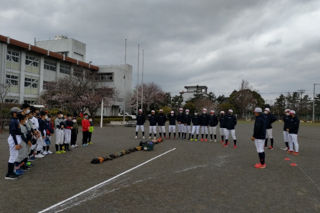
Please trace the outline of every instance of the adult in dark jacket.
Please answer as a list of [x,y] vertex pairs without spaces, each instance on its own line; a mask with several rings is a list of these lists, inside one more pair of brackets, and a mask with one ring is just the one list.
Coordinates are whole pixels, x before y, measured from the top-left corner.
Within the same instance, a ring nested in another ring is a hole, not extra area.
[[191,122],[192,118],[190,114],[190,110],[188,109],[186,109],[185,112],[184,120],[183,121],[184,125],[183,138],[186,139],[186,135],[188,134],[188,140],[192,139],[191,138],[191,132],[192,134],[191,127]]
[[255,168],[262,168],[260,169],[266,168],[265,159],[264,144],[266,136],[266,119],[262,112],[262,109],[258,107],[254,109],[254,112],[256,117],[254,126],[254,130],[253,135],[251,138],[252,141],[254,141],[256,148],[257,151],[259,156],[260,161],[261,162],[254,165]]
[[264,112],[266,119],[266,123],[267,133],[265,141],[265,147],[267,147],[268,142],[268,138],[270,138],[271,144],[268,148],[272,150],[273,150],[274,138],[273,140],[272,129],[272,123],[276,121],[277,120],[275,116],[271,113],[269,108],[265,108]]
[[171,133],[175,134],[174,135],[174,139],[176,139],[176,117],[174,111],[171,111],[169,117],[168,115],[169,125],[169,140],[171,136]]
[[184,123],[183,125],[184,119],[184,117],[183,108],[179,108],[179,112],[177,116],[178,130],[178,138],[181,139],[183,133],[184,127]]
[[144,131],[145,117],[141,108],[140,110],[139,108],[138,112],[136,126],[136,134],[135,139],[139,138],[138,137],[138,133],[140,129],[142,133],[142,138],[145,139]]
[[224,127],[225,112],[224,111],[220,111],[219,122],[219,130],[221,139],[221,143],[224,143],[225,125]]
[[154,140],[156,138],[157,134],[156,126],[157,124],[157,120],[155,112],[155,110],[152,110],[150,115],[148,116],[149,124],[149,138],[150,140],[153,132],[154,136]]
[[189,140],[194,141],[192,140],[198,141],[198,137],[200,128],[200,118],[197,112],[195,112],[192,118],[192,138]]
[[209,130],[211,142],[213,139],[213,135],[214,137],[214,142],[217,142],[217,138],[216,131],[218,123],[218,119],[216,115],[215,116],[215,111],[213,110],[210,111],[209,122]]
[[283,136],[284,142],[286,147],[282,148],[283,150],[288,151],[289,149],[289,132],[286,130],[289,128],[290,114],[290,109],[285,109],[284,114],[282,118],[284,124],[283,127]]
[[229,109],[227,114],[224,119],[225,133],[225,142],[224,146],[227,147],[228,145],[228,140],[230,132],[234,142],[234,148],[238,148],[237,147],[236,143],[237,141],[235,133],[235,127],[237,123],[237,119],[236,118],[234,114],[233,116],[233,110],[231,109]]
[[[205,108],[203,108],[202,114],[200,116],[200,120],[201,136],[201,142],[205,141],[206,143],[208,139],[208,131],[209,117],[207,113],[207,109]],[[205,134],[205,139],[204,137]]]
[[162,133],[165,139],[166,137],[166,131],[165,126],[166,120],[166,116],[163,112],[163,109],[161,109],[160,108],[159,113],[157,116],[157,122],[159,129],[159,136],[162,137]]
[[[301,121],[297,118],[296,113],[294,110],[291,110],[290,113],[290,118],[287,131],[289,132],[289,148],[288,152],[292,154],[297,155],[299,154],[299,150],[298,135],[299,128],[300,122]],[[293,147],[294,145],[294,149]]]

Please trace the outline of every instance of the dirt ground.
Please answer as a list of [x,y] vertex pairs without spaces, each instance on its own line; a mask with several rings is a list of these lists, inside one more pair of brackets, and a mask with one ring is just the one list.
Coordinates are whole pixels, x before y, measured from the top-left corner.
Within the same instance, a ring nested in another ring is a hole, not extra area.
[[[252,133],[253,123],[242,123],[237,126],[238,148],[234,150],[232,145],[224,149],[220,143],[208,142],[194,142],[179,140],[167,140],[163,143],[155,146],[155,150],[150,152],[143,151],[131,153],[120,158],[97,165],[89,164],[94,157],[120,151],[126,148],[135,147],[140,141],[134,139],[134,128],[126,127],[106,127],[101,129],[96,127],[93,138],[94,144],[86,148],[78,148],[69,153],[60,155],[54,154],[34,162],[34,167],[18,180],[14,181],[3,180],[7,170],[8,150],[6,133],[0,135],[0,171],[2,175],[0,182],[0,212],[20,212],[27,213],[40,211],[71,197],[77,194],[166,152],[171,151],[147,163],[105,183],[45,212],[167,212],[301,212],[320,212],[320,168],[318,164],[320,156],[320,126],[302,126],[299,133],[300,151],[300,156],[290,156],[280,148],[284,146],[282,139],[282,129],[280,124],[274,124],[275,150],[266,150],[267,169],[254,169],[253,164],[259,161],[254,145],[249,139]],[[296,163],[298,167],[292,167],[289,163]],[[285,161],[284,157],[289,157],[291,161]],[[79,135],[78,144],[83,136]]]

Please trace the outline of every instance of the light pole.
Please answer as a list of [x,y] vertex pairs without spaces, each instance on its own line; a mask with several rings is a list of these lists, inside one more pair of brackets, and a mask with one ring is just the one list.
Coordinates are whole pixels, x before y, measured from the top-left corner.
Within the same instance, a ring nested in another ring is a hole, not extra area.
[[136,99],[137,97],[136,103],[137,101],[136,111],[136,115],[138,115],[139,101],[139,80],[140,82],[139,75],[139,67],[140,57],[139,59],[140,55],[140,45],[138,42],[138,54],[137,61],[138,59],[137,64],[137,89],[136,93],[137,91],[137,95]]
[[143,105],[144,91],[144,84],[143,86],[144,82],[143,83],[144,79],[144,49],[142,49],[142,84],[141,99],[141,107],[143,110]]
[[125,90],[126,92],[125,87],[125,74],[124,74],[123,78],[124,84],[123,82],[124,87],[124,91],[123,104],[123,124],[125,124],[125,97],[126,99]]
[[312,121],[314,124],[315,120],[315,91],[316,85],[320,85],[320,83],[314,83],[313,86],[313,108]]
[[127,38],[125,38],[125,51],[124,60],[124,64],[126,64],[126,60],[127,50]]

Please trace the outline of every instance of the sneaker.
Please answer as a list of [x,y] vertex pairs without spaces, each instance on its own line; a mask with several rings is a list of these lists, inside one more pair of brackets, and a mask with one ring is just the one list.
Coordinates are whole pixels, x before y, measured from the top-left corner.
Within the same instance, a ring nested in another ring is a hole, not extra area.
[[208,139],[204,139],[205,142],[208,142]]
[[33,157],[32,155],[30,158],[29,156],[29,161],[34,161],[35,159],[34,155]]
[[49,150],[48,153],[49,154],[53,154],[53,152]]
[[142,139],[145,140],[145,136],[143,136]]
[[45,156],[40,153],[36,155],[33,157],[38,158],[43,158]]
[[48,155],[48,153],[49,152],[46,151],[42,152],[42,155]]
[[202,137],[200,141],[203,142],[204,141]]
[[267,165],[265,164],[262,165],[261,163],[256,163],[254,166],[254,168],[258,169],[262,169],[266,168]]
[[67,152],[64,150],[59,151],[62,153],[60,154],[63,154]]
[[297,156],[298,154],[299,156],[299,152],[293,152],[293,155]]
[[135,139],[138,139],[137,135],[136,137],[135,135]]
[[217,141],[218,140],[214,139],[214,142],[217,143]]
[[73,146],[76,148],[79,146],[76,144]]
[[288,154],[292,154],[294,152],[289,150],[287,152]]
[[195,140],[191,138],[190,141],[191,141]]
[[18,175],[17,175],[13,173],[14,174],[8,174],[5,176],[5,180],[14,180],[18,179]]
[[151,136],[147,137],[150,139],[151,139]]
[[54,153],[58,154],[61,154],[61,151],[57,151]]
[[75,147],[75,145],[71,145],[71,148],[74,149]]
[[280,149],[283,149],[281,150],[288,151],[288,148],[286,147]]
[[234,149],[238,148],[237,147],[237,145],[234,145]]
[[193,140],[196,142],[199,140],[197,139]]
[[272,150],[275,149],[271,146],[269,146],[268,149]]
[[19,176],[23,175],[24,173],[24,171],[20,169],[17,169],[15,172],[16,175]]
[[88,144],[92,145],[94,143],[90,141]]

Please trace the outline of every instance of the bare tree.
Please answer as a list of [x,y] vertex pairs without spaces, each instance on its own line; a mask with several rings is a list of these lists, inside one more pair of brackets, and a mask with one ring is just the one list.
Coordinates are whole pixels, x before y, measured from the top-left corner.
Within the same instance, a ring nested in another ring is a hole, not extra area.
[[4,103],[10,88],[10,85],[8,84],[0,84],[0,101],[1,101],[0,103]]

